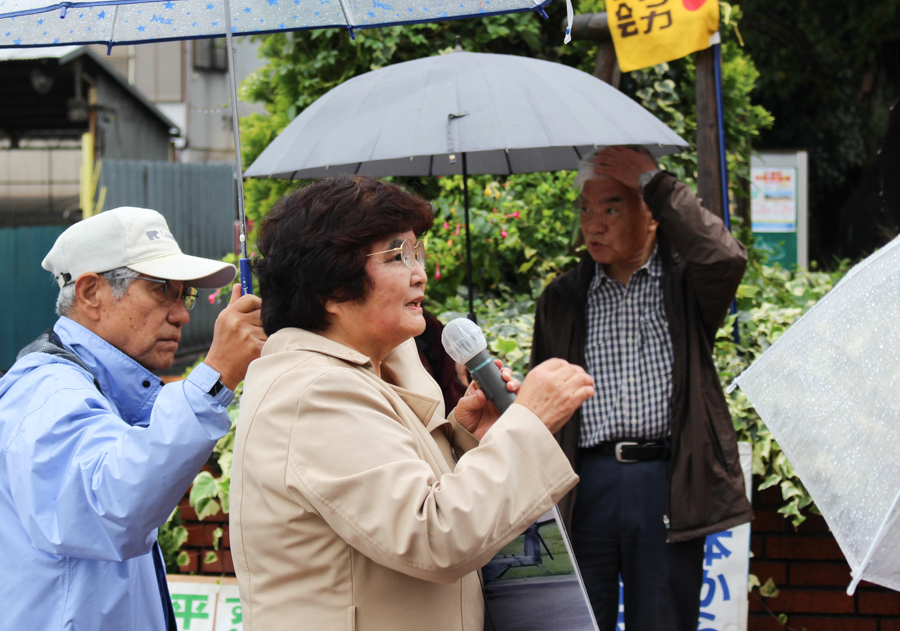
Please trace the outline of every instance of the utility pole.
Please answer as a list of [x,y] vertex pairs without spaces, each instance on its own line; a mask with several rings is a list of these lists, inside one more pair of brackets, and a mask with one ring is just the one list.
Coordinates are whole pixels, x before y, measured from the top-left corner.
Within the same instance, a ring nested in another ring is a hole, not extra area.
[[[696,143],[698,170],[698,195],[703,201],[704,206],[719,217],[724,219],[723,187],[720,146],[718,131],[718,112],[715,83],[715,49],[711,47],[695,53],[696,67],[696,90],[697,136]],[[593,41],[600,45],[595,66],[594,75],[618,89],[620,74],[609,29],[607,13],[574,15],[572,30],[572,40]]]
[[698,195],[703,201],[703,206],[724,220],[724,205],[722,171],[722,160],[718,129],[718,114],[715,78],[715,57],[718,49],[711,47],[695,53],[696,69],[696,94],[698,189]]

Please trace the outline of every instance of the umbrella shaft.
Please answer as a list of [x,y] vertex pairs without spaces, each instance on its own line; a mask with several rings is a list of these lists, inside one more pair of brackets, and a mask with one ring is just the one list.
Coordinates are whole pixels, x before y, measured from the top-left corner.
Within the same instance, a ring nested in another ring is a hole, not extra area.
[[476,322],[474,311],[472,268],[472,255],[470,231],[469,203],[467,181],[467,166],[466,153],[462,152],[462,159],[463,190],[464,200],[464,214],[466,235],[467,269],[469,318],[472,322]]
[[232,32],[230,0],[223,0],[224,4],[225,29],[229,77],[231,92],[231,111],[232,115],[237,183],[238,211],[240,226],[240,242],[241,258],[248,259],[246,228],[246,219],[244,203],[243,180],[238,110],[238,101],[234,63],[234,54]]

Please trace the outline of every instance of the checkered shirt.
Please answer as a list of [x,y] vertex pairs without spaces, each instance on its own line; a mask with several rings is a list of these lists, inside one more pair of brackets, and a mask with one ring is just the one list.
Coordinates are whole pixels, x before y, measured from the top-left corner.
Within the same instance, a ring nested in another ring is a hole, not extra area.
[[607,276],[598,262],[596,272],[589,289],[586,310],[587,333],[585,351],[587,370],[595,379],[596,396],[582,404],[579,447],[591,447],[601,442],[636,438],[652,440],[667,437],[670,433],[670,405],[673,355],[671,339],[663,303],[661,258],[656,248],[648,261],[634,273],[627,286]]

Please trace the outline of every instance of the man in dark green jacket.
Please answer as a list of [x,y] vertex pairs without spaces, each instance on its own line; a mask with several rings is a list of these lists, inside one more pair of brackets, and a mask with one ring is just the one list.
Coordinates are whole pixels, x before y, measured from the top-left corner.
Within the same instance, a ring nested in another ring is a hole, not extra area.
[[623,147],[609,147],[586,159],[578,176],[581,230],[586,248],[578,267],[553,281],[538,300],[531,365],[556,356],[582,366],[595,378],[597,395],[583,405],[557,437],[582,480],[560,505],[572,533],[573,546],[601,631],[617,628],[620,574],[624,586],[625,626],[630,631],[696,631],[698,621],[705,536],[751,520],[753,514],[745,493],[735,434],[712,356],[716,332],[723,322],[746,265],[746,249],[732,237],[720,219],[702,207],[690,189],[659,167],[646,152]]

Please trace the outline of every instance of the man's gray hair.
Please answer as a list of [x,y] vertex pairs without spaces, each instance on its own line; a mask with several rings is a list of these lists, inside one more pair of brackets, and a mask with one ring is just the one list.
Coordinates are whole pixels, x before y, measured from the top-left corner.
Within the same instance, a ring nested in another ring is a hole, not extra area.
[[[138,272],[126,267],[121,267],[99,274],[106,279],[109,284],[111,293],[115,300],[119,300],[124,296],[133,280],[139,276]],[[56,313],[60,316],[66,316],[74,306],[75,302],[75,283],[71,282],[60,289],[56,304]]]
[[[607,147],[599,147],[589,155],[582,159],[579,164],[577,173],[573,185],[580,194],[587,181],[599,177],[594,170],[594,159],[599,152]],[[657,161],[647,149],[641,146],[635,146],[627,145],[629,148],[643,152],[650,156],[659,167]]]
[[594,157],[605,147],[600,147],[587,156],[583,158],[579,164],[577,173],[573,185],[580,194],[587,181],[598,177],[594,170]]

